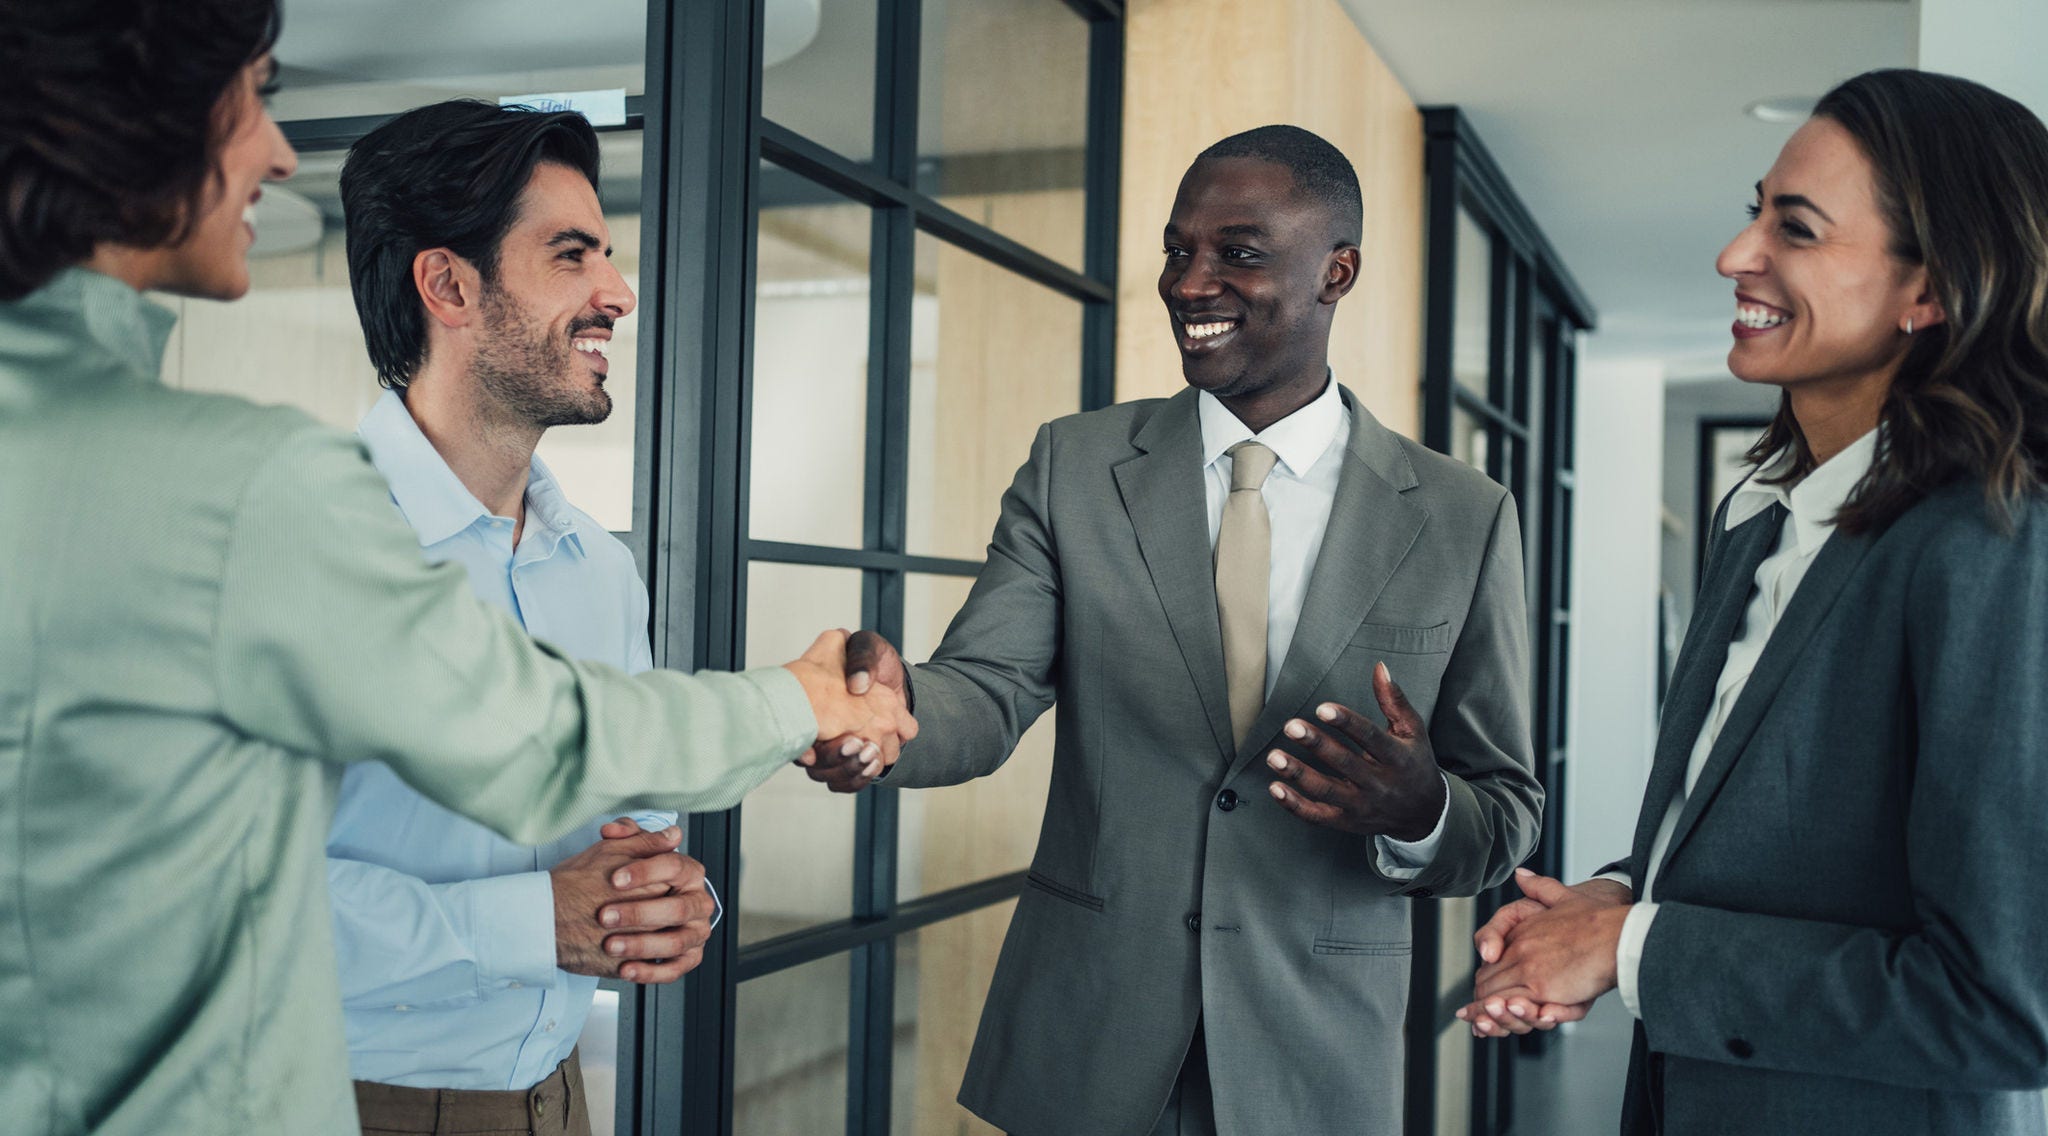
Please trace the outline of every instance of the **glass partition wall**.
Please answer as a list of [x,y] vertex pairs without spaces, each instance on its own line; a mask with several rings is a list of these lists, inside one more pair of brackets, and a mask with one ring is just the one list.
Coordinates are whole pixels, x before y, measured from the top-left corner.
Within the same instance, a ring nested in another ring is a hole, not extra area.
[[[266,193],[251,296],[234,306],[163,298],[183,316],[165,363],[168,383],[292,405],[349,430],[379,395],[349,294],[337,181],[346,146],[395,113],[438,100],[591,93],[624,113],[600,120],[604,206],[619,266],[641,303],[615,330],[606,424],[550,430],[539,451],[570,497],[633,547],[651,589],[656,662],[681,669],[771,664],[794,656],[826,627],[876,627],[916,662],[931,653],[979,567],[1000,499],[1041,421],[1110,401],[1123,12],[1107,0],[581,0],[573,20],[546,0],[296,0],[277,48],[283,82],[272,109],[302,155],[298,175]],[[670,988],[606,984],[580,1043],[596,1131],[607,1133],[951,1133],[989,1131],[952,1100],[1044,804],[1052,730],[1050,714],[996,776],[948,790],[830,795],[792,767],[731,812],[690,818],[688,851],[704,862],[727,910],[700,968]]]

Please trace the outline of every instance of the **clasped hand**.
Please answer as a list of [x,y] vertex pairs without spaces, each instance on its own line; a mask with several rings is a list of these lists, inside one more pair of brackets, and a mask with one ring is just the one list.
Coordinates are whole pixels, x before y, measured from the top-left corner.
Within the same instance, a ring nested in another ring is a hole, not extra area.
[[706,888],[703,865],[676,851],[683,833],[676,827],[647,833],[629,819],[621,818],[603,825],[600,841],[550,869],[556,921],[557,966],[573,973],[652,985],[671,982],[700,964],[717,905]]
[[1517,869],[1516,880],[1525,897],[1501,908],[1473,937],[1482,963],[1475,978],[1474,1001],[1456,1011],[1456,1017],[1470,1023],[1474,1037],[1499,1037],[1555,1028],[1556,1024],[1583,1019],[1598,996],[1617,986],[1616,957],[1622,928],[1634,898],[1629,888],[1609,879],[1593,879],[1572,887],[1525,869]]
[[837,791],[856,791],[896,762],[902,745],[917,737],[918,727],[906,704],[906,679],[901,659],[887,641],[873,632],[836,630],[823,633],[801,658],[784,665],[797,676],[811,702],[818,725],[815,746],[796,760],[809,768],[812,779],[824,781]]

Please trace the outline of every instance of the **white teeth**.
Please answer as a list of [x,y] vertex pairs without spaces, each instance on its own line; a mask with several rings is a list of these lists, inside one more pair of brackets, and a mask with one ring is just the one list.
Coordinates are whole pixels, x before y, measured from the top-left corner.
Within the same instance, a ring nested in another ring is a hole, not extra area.
[[1790,317],[1759,307],[1739,306],[1735,321],[1747,328],[1762,329],[1777,326],[1787,321]]
[[244,207],[242,214],[242,220],[254,229],[257,223],[257,218],[256,205],[252,202]]
[[572,342],[572,347],[576,350],[604,357],[606,355],[607,341],[596,339],[577,339]]
[[1236,326],[1233,320],[1200,324],[1185,324],[1185,331],[1190,338],[1199,340],[1211,337],[1232,329]]

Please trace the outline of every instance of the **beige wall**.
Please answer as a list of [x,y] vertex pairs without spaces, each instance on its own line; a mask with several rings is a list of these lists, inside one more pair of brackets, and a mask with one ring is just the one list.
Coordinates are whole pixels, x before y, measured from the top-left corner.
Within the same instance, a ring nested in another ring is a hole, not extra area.
[[1156,290],[1162,232],[1181,174],[1200,150],[1230,133],[1272,123],[1293,123],[1326,137],[1351,159],[1360,176],[1364,196],[1363,269],[1356,288],[1338,309],[1330,346],[1333,371],[1387,426],[1412,436],[1418,433],[1422,273],[1423,139],[1420,117],[1411,99],[1334,0],[1133,0],[1128,5],[1120,235],[1117,388],[1118,399],[1171,395],[1183,385]]

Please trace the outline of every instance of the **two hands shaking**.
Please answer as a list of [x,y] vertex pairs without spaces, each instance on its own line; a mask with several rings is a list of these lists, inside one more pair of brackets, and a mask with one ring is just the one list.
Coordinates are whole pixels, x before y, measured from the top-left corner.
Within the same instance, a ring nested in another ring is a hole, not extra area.
[[[717,910],[702,864],[678,851],[683,833],[677,826],[650,833],[628,818],[619,818],[602,826],[599,841],[549,870],[554,903],[557,966],[572,973],[649,984],[671,983],[701,963]],[[817,721],[818,740],[800,760],[809,765],[817,753],[834,753],[834,775],[857,789],[895,762],[902,744],[917,736],[917,724],[907,709],[902,661],[879,635],[839,631],[824,632],[800,658],[785,664],[802,685]],[[884,656],[891,669],[885,673],[877,669]]]

